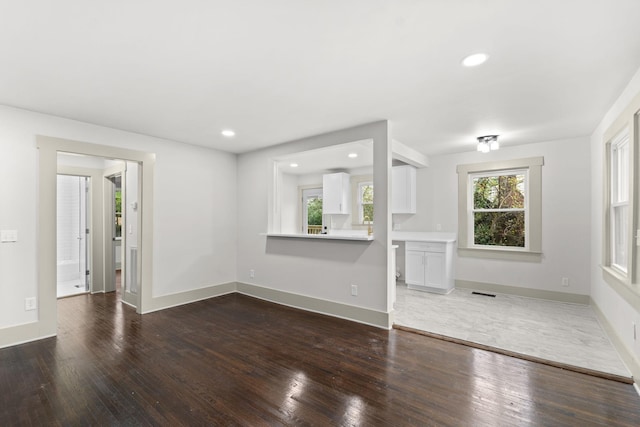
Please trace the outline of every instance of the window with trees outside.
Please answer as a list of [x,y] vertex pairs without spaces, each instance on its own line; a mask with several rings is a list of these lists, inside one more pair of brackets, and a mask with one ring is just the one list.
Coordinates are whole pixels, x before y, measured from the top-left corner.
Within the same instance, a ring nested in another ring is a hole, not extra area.
[[458,203],[459,207],[458,238],[459,255],[466,256],[529,260],[539,260],[541,255],[541,173],[544,162],[542,157],[520,159],[464,165],[458,165]]
[[373,223],[374,219],[374,212],[373,205],[374,191],[373,182],[361,182],[358,186],[358,199],[359,221],[361,223]]
[[483,245],[522,248],[526,247],[527,237],[526,183],[527,169],[519,170],[470,174],[472,198],[472,209],[473,245]]

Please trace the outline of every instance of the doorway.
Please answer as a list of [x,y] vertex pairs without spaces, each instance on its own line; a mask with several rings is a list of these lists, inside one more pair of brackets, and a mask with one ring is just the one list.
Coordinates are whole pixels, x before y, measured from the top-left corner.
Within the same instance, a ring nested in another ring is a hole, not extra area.
[[[124,159],[136,162],[140,165],[140,194],[138,222],[140,233],[140,245],[138,249],[138,287],[136,313],[140,313],[153,310],[154,301],[151,284],[153,261],[153,216],[155,154],[112,146],[103,145],[41,135],[36,135],[36,144],[38,151],[38,188],[37,197],[39,209],[37,220],[39,238],[37,251],[38,279],[38,319],[21,329],[21,336],[24,341],[57,335],[57,315],[56,276],[57,272],[56,257],[56,177],[59,172],[57,156],[60,152],[83,157],[96,157],[104,159]],[[102,224],[103,208],[95,209],[96,200],[103,200],[102,187],[103,175],[94,175],[89,171],[91,178],[92,208],[91,223]],[[102,260],[104,256],[104,235],[99,229],[91,238],[91,250],[93,260]],[[103,261],[93,265],[93,282],[90,292],[98,292],[105,283],[95,283],[104,278]],[[69,169],[84,169],[84,165],[71,165]],[[143,230],[141,223],[146,224]]]
[[60,298],[88,292],[90,283],[90,233],[88,220],[90,213],[89,199],[90,177],[58,174],[57,179],[57,269],[57,297]]
[[123,177],[125,173],[125,163],[121,162],[116,166],[108,169],[104,171],[104,214],[105,252],[105,281],[104,292],[115,292],[121,296],[121,292],[123,261],[123,239],[122,230],[124,223],[124,218],[122,209],[123,193]]
[[111,170],[105,172],[105,210],[104,217],[109,218],[105,223],[106,240],[111,244],[111,248],[105,248],[105,292],[115,291],[122,302],[134,307],[138,307],[138,298],[140,278],[139,257],[138,253],[140,234],[139,202],[140,190],[140,163],[132,161],[123,161],[118,171]]
[[[58,259],[57,273],[61,280],[60,291],[58,297],[76,295],[80,293],[116,293],[117,299],[133,307],[138,308],[139,259],[138,254],[139,240],[142,236],[139,231],[138,198],[142,191],[138,188],[142,181],[139,176],[142,170],[138,162],[94,156],[57,152],[58,183],[57,192],[57,252]],[[79,281],[77,271],[85,272],[85,281]],[[73,269],[74,277],[68,277]]]
[[302,190],[302,234],[321,234],[323,230],[323,215],[322,211],[323,201],[323,188],[310,188]]

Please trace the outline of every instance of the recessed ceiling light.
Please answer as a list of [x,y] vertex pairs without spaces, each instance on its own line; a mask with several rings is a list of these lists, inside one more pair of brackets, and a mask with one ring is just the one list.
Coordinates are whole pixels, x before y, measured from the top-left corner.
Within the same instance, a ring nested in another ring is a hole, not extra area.
[[349,153],[348,156],[350,158],[357,158],[358,156],[358,154],[356,153]]
[[235,132],[234,131],[229,129],[226,129],[221,132],[223,136],[227,137],[231,137],[235,136]]
[[476,53],[478,54],[473,54],[466,57],[462,60],[462,64],[467,67],[473,67],[479,65],[483,63],[488,59],[488,55],[483,53]]
[[296,163],[292,163],[291,162],[290,167],[295,168],[297,168],[299,165]]

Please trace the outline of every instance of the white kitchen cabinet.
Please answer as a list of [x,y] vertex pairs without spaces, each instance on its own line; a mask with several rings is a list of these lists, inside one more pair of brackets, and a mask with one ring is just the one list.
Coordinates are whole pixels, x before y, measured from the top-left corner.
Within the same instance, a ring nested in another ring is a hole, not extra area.
[[396,166],[392,168],[392,214],[416,214],[416,168],[407,164],[406,166]]
[[453,268],[453,242],[421,242],[407,241],[405,244],[405,281],[408,288],[446,294],[452,291],[454,287]]
[[351,194],[350,175],[346,173],[323,174],[323,214],[349,214],[351,210]]

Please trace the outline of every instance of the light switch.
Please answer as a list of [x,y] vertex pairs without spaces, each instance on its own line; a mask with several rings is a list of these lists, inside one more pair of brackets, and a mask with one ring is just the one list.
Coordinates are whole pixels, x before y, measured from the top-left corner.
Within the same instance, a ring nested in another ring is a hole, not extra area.
[[2,243],[17,242],[17,230],[0,230],[0,242]]

